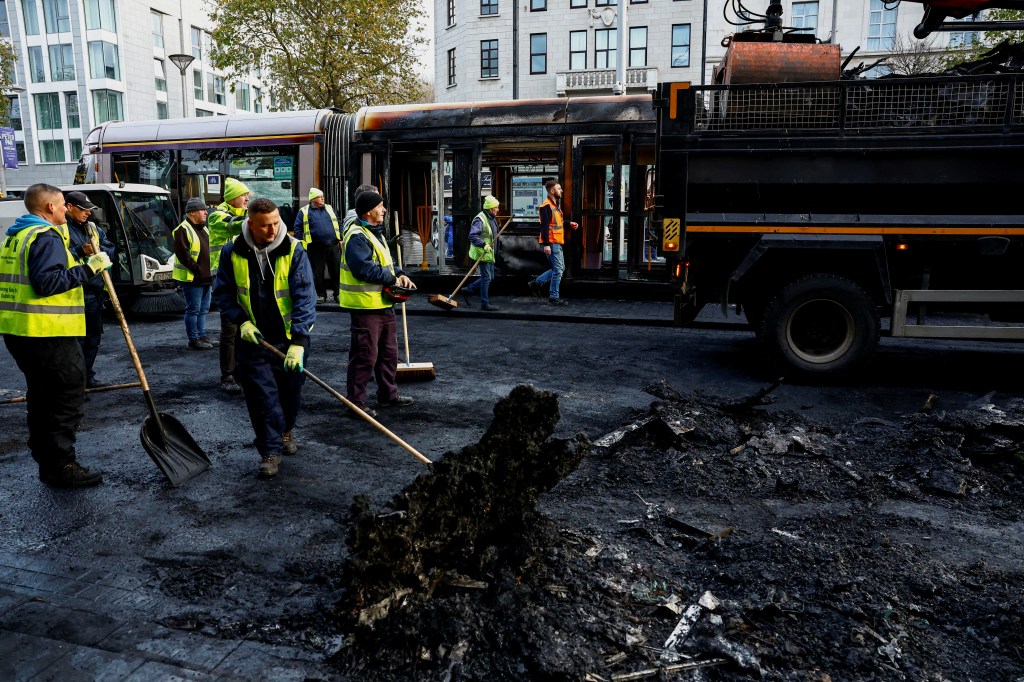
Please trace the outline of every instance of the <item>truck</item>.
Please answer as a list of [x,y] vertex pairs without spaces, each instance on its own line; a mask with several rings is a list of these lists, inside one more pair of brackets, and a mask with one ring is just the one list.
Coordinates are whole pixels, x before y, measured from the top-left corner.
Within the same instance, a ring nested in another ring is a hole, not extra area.
[[[855,373],[871,357],[883,333],[903,337],[1024,339],[1020,313],[1024,306],[1024,206],[1017,194],[1024,185],[1024,73],[842,80],[838,48],[783,29],[779,20],[774,28],[735,35],[711,86],[663,82],[654,94],[657,123],[654,217],[675,288],[675,321],[685,325],[707,304],[737,307],[788,378],[825,379]],[[782,16],[774,0],[767,16]]]
[[[102,228],[117,249],[110,272],[118,297],[126,312],[141,314],[178,313],[184,311],[184,300],[177,290],[177,283],[172,279],[173,255],[170,234],[178,222],[167,190],[149,184],[99,183],[61,187],[62,191],[82,191],[96,207],[89,219]],[[16,218],[26,212],[22,199],[0,201],[0,229],[6,230]]]

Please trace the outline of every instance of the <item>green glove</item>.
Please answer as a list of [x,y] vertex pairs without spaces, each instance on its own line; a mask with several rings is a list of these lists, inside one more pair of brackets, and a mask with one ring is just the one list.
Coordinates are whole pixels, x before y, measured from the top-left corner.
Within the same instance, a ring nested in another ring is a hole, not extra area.
[[93,273],[94,275],[111,267],[112,262],[108,255],[105,252],[101,251],[87,258],[86,264]]
[[241,324],[240,329],[241,338],[245,341],[258,345],[260,339],[264,339],[258,328],[252,322],[247,320]]
[[300,345],[290,345],[286,354],[284,365],[285,370],[295,372],[302,372],[304,369],[303,365],[304,351],[304,347]]

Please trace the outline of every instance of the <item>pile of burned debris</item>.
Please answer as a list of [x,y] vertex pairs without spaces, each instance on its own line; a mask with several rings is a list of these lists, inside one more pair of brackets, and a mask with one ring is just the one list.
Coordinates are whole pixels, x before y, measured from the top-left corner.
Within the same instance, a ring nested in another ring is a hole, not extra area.
[[[333,659],[344,678],[365,680],[798,680],[1019,680],[1024,669],[1022,499],[1024,400],[998,406],[983,398],[974,409],[944,413],[929,399],[926,409],[897,419],[834,423],[767,409],[770,389],[735,404],[657,384],[647,390],[656,397],[648,412],[588,446],[586,439],[550,440],[557,418],[556,397],[521,386],[495,408],[495,420],[481,443],[447,456],[380,511],[356,501],[344,600],[336,608],[349,638]],[[555,488],[542,502],[545,513],[536,511],[538,495]]]

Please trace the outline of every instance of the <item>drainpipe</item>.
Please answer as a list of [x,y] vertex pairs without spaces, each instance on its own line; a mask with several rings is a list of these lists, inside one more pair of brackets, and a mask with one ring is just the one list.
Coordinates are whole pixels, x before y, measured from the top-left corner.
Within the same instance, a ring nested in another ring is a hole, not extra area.
[[513,72],[513,84],[512,99],[516,101],[519,97],[519,15],[518,4],[519,0],[512,0],[513,10],[513,54],[512,58]]
[[628,57],[626,36],[628,32],[627,3],[628,0],[618,0],[617,4],[618,14],[616,81],[612,88],[612,95],[623,95],[625,92],[626,68]]
[[831,21],[831,29],[830,36],[828,42],[831,43],[835,43],[837,27],[837,8],[838,0],[833,0],[832,14]]

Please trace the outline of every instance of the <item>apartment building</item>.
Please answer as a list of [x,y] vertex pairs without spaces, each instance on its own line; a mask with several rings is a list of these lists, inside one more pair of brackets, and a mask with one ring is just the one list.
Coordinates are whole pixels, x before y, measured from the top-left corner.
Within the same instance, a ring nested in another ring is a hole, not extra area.
[[[438,102],[610,94],[618,58],[618,29],[626,30],[626,91],[632,94],[650,90],[659,82],[711,83],[711,71],[724,55],[723,39],[738,29],[724,19],[724,0],[624,0],[621,7],[613,0],[434,0],[435,82]],[[840,44],[844,58],[859,46],[854,62],[870,63],[891,52],[899,41],[913,43],[912,31],[924,13],[918,3],[894,3],[877,0],[784,0],[784,23]],[[962,33],[937,33],[926,42],[928,49],[938,52],[964,44],[977,35],[967,30]],[[749,9],[764,13],[769,0],[744,0]],[[885,73],[882,66],[873,75]]]
[[[109,120],[141,120],[220,115],[248,111],[258,113],[266,106],[259,73],[232,84],[210,66],[211,29],[204,0],[0,0],[0,33],[12,40],[19,58],[15,68],[15,86],[4,94],[11,99],[11,126],[15,129],[20,169],[6,171],[8,191],[16,192],[35,182],[71,184],[84,139],[92,128]],[[193,57],[183,75],[170,56],[185,55]]]

